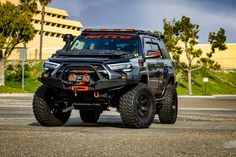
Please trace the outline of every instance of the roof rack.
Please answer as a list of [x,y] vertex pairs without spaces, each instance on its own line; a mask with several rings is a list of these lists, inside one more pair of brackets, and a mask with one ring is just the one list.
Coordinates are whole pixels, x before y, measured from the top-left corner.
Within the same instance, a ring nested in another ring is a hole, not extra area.
[[138,33],[140,34],[152,36],[159,38],[161,38],[161,35],[157,35],[151,32],[141,30],[137,30]]
[[94,29],[88,28],[90,29],[85,29],[81,32],[83,33],[96,32],[126,32],[139,34],[148,35],[156,37],[160,39],[162,37],[159,35],[157,35],[153,33],[146,31],[142,30],[128,29]]

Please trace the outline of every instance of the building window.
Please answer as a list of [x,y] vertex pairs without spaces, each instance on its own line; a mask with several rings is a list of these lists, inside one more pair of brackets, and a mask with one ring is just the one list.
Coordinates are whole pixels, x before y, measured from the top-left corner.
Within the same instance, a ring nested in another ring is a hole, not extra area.
[[61,24],[57,24],[57,27],[61,27]]
[[40,22],[40,20],[35,20],[34,22],[35,24],[39,24]]
[[56,33],[51,33],[51,35],[49,36],[54,37]]
[[50,25],[50,22],[46,22],[46,25]]
[[51,32],[45,32],[45,36],[49,36],[49,33]]
[[65,28],[66,26],[67,25],[62,25],[62,28]]
[[52,23],[51,26],[55,26],[56,24],[57,23]]
[[57,32],[56,37],[59,38],[60,36],[59,32],[58,34]]
[[35,36],[37,33],[38,35],[40,31],[36,30],[34,30]]
[[71,29],[71,26],[68,26],[67,29]]

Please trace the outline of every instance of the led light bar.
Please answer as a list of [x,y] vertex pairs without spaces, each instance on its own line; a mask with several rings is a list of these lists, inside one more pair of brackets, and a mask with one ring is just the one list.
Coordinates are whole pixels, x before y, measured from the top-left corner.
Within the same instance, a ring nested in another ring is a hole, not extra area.
[[96,32],[100,31],[105,32],[135,32],[135,29],[84,29],[84,32]]

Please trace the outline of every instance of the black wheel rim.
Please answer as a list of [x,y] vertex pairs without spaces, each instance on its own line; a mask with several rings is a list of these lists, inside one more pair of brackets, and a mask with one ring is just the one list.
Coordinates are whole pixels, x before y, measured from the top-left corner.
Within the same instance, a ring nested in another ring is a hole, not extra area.
[[52,114],[56,117],[59,117],[63,112],[62,113],[62,108],[60,107],[63,107],[59,104],[55,102],[57,101],[53,100],[56,99],[52,96],[48,98],[49,107],[51,114]]
[[137,100],[137,107],[138,115],[141,117],[147,117],[149,114],[150,103],[147,96],[145,95],[140,95]]

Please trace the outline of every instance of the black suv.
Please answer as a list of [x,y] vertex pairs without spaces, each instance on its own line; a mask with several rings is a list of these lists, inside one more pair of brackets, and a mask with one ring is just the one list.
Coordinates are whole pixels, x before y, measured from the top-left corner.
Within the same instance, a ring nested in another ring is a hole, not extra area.
[[160,36],[144,31],[129,29],[85,29],[80,36],[75,39],[71,34],[64,35],[63,39],[66,43],[63,49],[58,51],[43,64],[44,68],[42,75],[39,79],[43,84],[36,92],[33,99],[33,111],[36,118],[39,123],[46,126],[55,126],[64,125],[69,118],[72,110],[76,109],[80,111],[81,120],[86,123],[96,123],[101,113],[105,110],[109,110],[108,107],[115,107],[120,114],[123,124],[128,127],[141,128],[146,128],[150,126],[156,114],[158,114],[161,123],[175,123],[178,111],[176,85],[174,70],[174,65],[166,48]]

